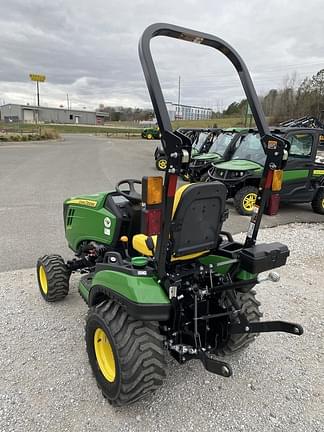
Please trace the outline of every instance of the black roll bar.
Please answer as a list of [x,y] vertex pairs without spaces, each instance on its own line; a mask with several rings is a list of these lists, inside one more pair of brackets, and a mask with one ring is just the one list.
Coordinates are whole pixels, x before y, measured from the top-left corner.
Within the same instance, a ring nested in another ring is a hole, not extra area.
[[177,176],[180,172],[181,166],[185,159],[185,150],[190,159],[191,145],[190,140],[184,135],[176,131],[172,132],[172,127],[150,50],[150,42],[153,37],[164,36],[212,47],[225,55],[231,62],[237,71],[253,115],[258,130],[260,134],[262,145],[267,156],[256,202],[244,246],[250,246],[255,244],[263,212],[271,193],[271,177],[273,170],[282,169],[285,151],[289,145],[287,141],[279,137],[271,135],[259,100],[248,70],[240,55],[225,41],[215,36],[190,29],[164,23],[158,23],[148,26],[139,41],[139,55],[150,96],[161,133],[161,141],[168,160],[167,169],[165,175],[162,210],[162,222],[155,255],[158,265],[158,274],[161,281],[167,280],[165,266],[170,233],[173,203],[176,188]]
[[254,118],[257,127],[261,136],[269,134],[269,129],[252,81],[248,70],[244,62],[238,53],[225,41],[213,35],[165,23],[157,23],[149,26],[144,32],[139,42],[139,54],[145,78],[159,126],[162,133],[166,131],[172,132],[171,124],[152,57],[150,47],[150,43],[151,39],[157,36],[165,36],[200,44],[212,47],[224,54],[231,62],[237,71],[239,76]]

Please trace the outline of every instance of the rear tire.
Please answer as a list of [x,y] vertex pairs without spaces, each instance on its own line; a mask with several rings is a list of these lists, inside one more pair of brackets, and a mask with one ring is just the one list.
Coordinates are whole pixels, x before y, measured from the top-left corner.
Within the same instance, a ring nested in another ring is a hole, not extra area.
[[252,214],[256,199],[257,198],[258,190],[256,187],[249,185],[250,186],[245,186],[236,192],[235,196],[234,197],[234,206],[238,213],[242,215],[250,216]]
[[315,213],[324,214],[324,187],[321,187],[317,192],[311,204],[312,206],[312,208]]
[[37,264],[37,278],[40,291],[44,299],[48,302],[55,302],[61,300],[67,296],[69,289],[69,282],[70,272],[67,267],[63,258],[59,255],[46,255],[38,259]]
[[[151,321],[147,322],[136,320],[127,314],[125,310],[116,302],[109,300],[91,308],[88,313],[85,327],[87,352],[93,373],[104,396],[113,406],[121,406],[131,404],[157,389],[164,382],[166,365],[165,358],[164,338],[159,331],[158,322]],[[105,344],[110,347],[106,349],[107,356],[102,359],[100,355],[100,344]],[[95,337],[99,334],[104,336],[105,340]]]
[[165,157],[163,156],[159,157],[156,161],[156,168],[160,171],[166,171],[167,165],[167,161]]
[[[260,307],[261,303],[256,299],[256,294],[255,290],[251,289],[250,291],[244,293],[242,292],[237,292],[236,299],[241,307],[242,307],[242,311],[246,318],[250,322],[258,322],[263,315],[260,311]],[[252,333],[245,333],[243,334],[235,334],[229,335],[228,339],[221,347],[216,350],[215,354],[221,356],[226,356],[245,349],[254,341],[258,334]]]

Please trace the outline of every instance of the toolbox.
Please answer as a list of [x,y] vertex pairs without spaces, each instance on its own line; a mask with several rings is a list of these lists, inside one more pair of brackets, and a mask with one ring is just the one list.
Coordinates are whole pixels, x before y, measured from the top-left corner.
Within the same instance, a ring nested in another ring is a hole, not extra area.
[[282,266],[286,264],[287,259],[289,255],[289,250],[287,246],[281,243],[277,242],[271,243],[264,243],[260,244],[247,248],[241,250],[240,254],[240,263],[242,268],[247,271],[251,273],[256,274]]

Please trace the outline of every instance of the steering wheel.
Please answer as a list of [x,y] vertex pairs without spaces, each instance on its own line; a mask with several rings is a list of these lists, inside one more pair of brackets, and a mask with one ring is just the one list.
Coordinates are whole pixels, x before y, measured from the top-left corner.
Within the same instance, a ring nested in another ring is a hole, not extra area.
[[[138,193],[135,189],[134,185],[137,184],[142,184],[142,181],[134,179],[124,179],[117,183],[116,188],[115,188],[118,193],[126,198],[131,202],[135,204],[141,203],[142,199],[141,194]],[[129,186],[129,191],[122,191],[119,186],[126,184]]]

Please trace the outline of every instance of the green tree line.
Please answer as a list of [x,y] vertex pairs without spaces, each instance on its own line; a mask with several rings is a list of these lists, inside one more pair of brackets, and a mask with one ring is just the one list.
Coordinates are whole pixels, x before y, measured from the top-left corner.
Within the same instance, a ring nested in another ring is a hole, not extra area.
[[[266,95],[259,97],[266,116],[270,117],[272,122],[275,123],[289,119],[310,115],[317,117],[323,121],[324,119],[324,69],[322,69],[311,77],[306,77],[298,86],[296,82],[296,73],[291,77],[286,78],[281,88],[277,89],[271,89]],[[247,109],[247,102],[245,98],[238,102],[232,102],[221,114],[228,116],[244,116]]]

